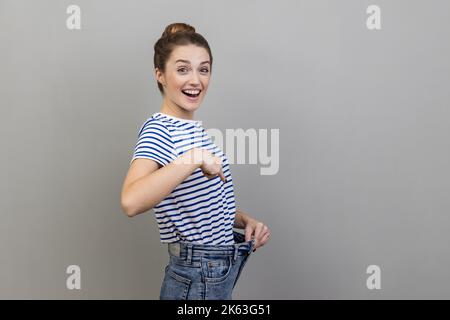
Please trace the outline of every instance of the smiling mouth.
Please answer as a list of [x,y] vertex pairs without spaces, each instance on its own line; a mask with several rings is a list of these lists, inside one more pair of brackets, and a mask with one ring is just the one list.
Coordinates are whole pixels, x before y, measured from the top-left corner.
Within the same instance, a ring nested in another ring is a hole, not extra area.
[[[189,97],[194,98],[199,96],[201,92],[201,90],[181,90],[183,94],[184,94]],[[199,92],[195,94],[191,92],[194,92],[197,91]]]

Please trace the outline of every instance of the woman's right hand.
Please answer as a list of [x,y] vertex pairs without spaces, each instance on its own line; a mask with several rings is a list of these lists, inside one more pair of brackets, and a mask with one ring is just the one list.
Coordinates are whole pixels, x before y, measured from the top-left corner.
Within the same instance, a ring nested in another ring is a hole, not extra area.
[[202,153],[201,164],[200,168],[205,176],[209,179],[213,178],[218,175],[225,184],[226,180],[226,179],[222,170],[222,160],[218,157],[212,154],[209,150],[203,149],[201,149]]

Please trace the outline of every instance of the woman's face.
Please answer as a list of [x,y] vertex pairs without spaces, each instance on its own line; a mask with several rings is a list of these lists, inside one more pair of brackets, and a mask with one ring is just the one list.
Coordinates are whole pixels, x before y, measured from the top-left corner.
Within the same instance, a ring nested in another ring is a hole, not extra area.
[[193,45],[187,45],[185,46],[177,46],[172,52],[166,64],[166,69],[163,74],[156,68],[156,78],[164,86],[164,96],[165,102],[171,105],[175,104],[186,112],[191,113],[197,109],[205,96],[209,83],[211,75],[211,70],[210,59],[207,49]]

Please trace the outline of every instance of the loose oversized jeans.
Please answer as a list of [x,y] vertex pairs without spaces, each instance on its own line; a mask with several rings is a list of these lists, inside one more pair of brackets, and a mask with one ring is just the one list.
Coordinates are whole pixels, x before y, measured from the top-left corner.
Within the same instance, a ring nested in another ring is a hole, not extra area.
[[184,242],[177,242],[168,244],[168,248],[170,260],[165,269],[165,274],[161,288],[160,295],[161,300],[232,300],[232,292],[243,269],[243,268],[254,248],[254,239],[246,241],[243,234],[233,231],[235,244],[231,245],[207,245]]

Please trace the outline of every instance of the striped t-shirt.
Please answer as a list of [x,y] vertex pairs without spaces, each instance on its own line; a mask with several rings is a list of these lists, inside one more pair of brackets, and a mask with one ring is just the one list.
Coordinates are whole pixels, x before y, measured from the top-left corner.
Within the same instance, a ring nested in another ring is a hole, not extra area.
[[163,113],[157,112],[145,121],[140,130],[131,163],[135,158],[146,158],[154,160],[163,166],[167,165],[185,152],[195,147],[206,149],[222,160],[222,169],[227,182],[223,182],[218,175],[208,180],[199,167],[179,185],[164,199],[153,208],[159,229],[161,243],[167,243],[181,241],[203,244],[224,245],[234,244],[233,229],[236,208],[231,174],[228,160],[225,154],[212,141],[199,120],[188,120],[179,118]]

